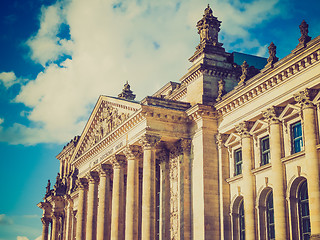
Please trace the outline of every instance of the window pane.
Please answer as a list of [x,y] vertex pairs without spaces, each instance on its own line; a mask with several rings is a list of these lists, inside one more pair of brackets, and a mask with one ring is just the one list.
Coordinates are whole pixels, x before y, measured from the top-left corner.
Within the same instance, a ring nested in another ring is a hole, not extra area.
[[291,124],[292,140],[292,152],[295,153],[302,151],[303,144],[302,135],[302,129],[301,122],[299,122],[292,125]]
[[304,239],[310,239],[311,229],[310,224],[309,205],[308,196],[307,181],[306,181],[301,184],[299,191],[299,218],[300,226],[301,238]]

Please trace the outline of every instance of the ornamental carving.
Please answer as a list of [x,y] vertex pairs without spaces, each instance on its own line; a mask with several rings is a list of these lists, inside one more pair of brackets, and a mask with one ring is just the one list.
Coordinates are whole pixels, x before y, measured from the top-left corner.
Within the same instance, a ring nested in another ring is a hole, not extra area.
[[276,47],[272,41],[268,48],[269,54],[269,56],[267,60],[268,64],[267,62],[267,66],[273,67],[273,64],[277,62],[278,61],[278,57],[276,57]]
[[272,107],[262,112],[263,117],[267,120],[269,124],[274,123],[278,123],[279,121],[278,117],[279,117],[280,114],[284,108],[282,107]]
[[176,157],[169,161],[169,167],[170,187],[170,226],[171,240],[175,240],[179,239],[179,229],[180,227],[179,222],[180,222],[179,215],[179,201],[180,203],[179,194],[180,190],[179,183],[179,177],[180,179],[179,172],[179,159],[180,158]]
[[223,95],[224,95],[226,91],[225,90],[225,81],[222,79],[221,78],[218,82],[218,95],[216,99],[217,102],[221,100]]
[[242,138],[245,137],[249,137],[250,135],[249,131],[252,125],[252,123],[247,121],[243,121],[245,122],[242,122],[235,126],[236,131],[237,131]]
[[221,148],[223,143],[226,143],[224,142],[228,139],[229,135],[230,134],[224,134],[218,133],[216,136],[216,143],[217,143],[219,148]]
[[112,166],[108,164],[103,164],[99,165],[99,166],[97,170],[101,178],[102,177],[106,177],[108,175],[112,174]]
[[299,38],[299,42],[298,46],[303,46],[305,47],[307,43],[312,39],[310,38],[312,37],[308,36],[308,27],[309,27],[307,23],[306,23],[304,19],[301,24],[299,26],[301,34],[301,37]]
[[184,138],[180,140],[182,151],[185,153],[190,154],[191,150],[191,146],[192,140],[188,138]]
[[157,152],[156,155],[156,160],[158,164],[160,164],[168,162],[169,157],[169,153],[168,153],[167,149],[163,148]]
[[303,108],[308,107],[312,107],[315,105],[312,102],[313,97],[316,95],[317,91],[317,90],[310,89],[306,88],[304,91],[300,91],[298,94],[294,94],[294,100]]
[[140,147],[136,145],[130,145],[125,148],[123,153],[125,154],[126,158],[132,160],[137,159],[137,160],[141,158],[142,158],[142,152],[141,147]]
[[129,117],[129,113],[119,113],[118,109],[111,106],[107,106],[102,110],[101,115],[97,117],[96,122],[91,128],[90,132],[88,131],[87,141],[84,150],[88,150],[90,148],[117,127]]
[[76,181],[77,186],[80,190],[84,190],[88,189],[88,180],[85,178],[78,178],[77,183]]
[[150,148],[155,147],[159,142],[160,144],[160,141],[161,137],[157,135],[154,135],[147,134],[143,135],[140,139],[140,142],[143,147],[146,148]]
[[121,168],[125,166],[125,158],[123,156],[119,155],[114,155],[113,157],[112,155],[110,162],[113,166],[113,168]]
[[96,171],[91,171],[89,172],[88,172],[86,176],[90,184],[91,183],[95,183],[99,182],[99,173]]

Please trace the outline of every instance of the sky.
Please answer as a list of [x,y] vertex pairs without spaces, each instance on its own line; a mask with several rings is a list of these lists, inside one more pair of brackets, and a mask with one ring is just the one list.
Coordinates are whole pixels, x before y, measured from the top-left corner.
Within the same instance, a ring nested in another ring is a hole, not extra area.
[[277,47],[277,57],[282,58],[289,54],[297,45],[300,34],[299,26],[303,19],[309,24],[309,35],[313,38],[320,35],[320,15],[318,11],[320,4],[317,0],[245,0],[127,0],[2,0],[0,4],[0,91],[0,159],[1,163],[0,186],[0,240],[28,240],[41,239],[42,224],[40,220],[42,212],[36,205],[42,200],[48,178],[54,183],[55,177],[59,169],[59,163],[55,157],[74,136],[81,134],[99,95],[118,96],[127,80],[139,100],[152,94],[169,81],[178,81],[187,71],[190,66],[189,60],[200,40],[195,25],[202,17],[204,10],[209,3],[215,15],[222,22],[219,40],[228,52],[236,51],[260,56],[268,57],[268,46],[272,41]]

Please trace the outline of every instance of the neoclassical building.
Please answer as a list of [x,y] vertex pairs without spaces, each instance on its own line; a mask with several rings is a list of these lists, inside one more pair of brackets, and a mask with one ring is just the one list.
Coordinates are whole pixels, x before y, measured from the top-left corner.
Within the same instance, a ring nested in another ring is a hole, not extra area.
[[[319,125],[320,117],[320,36],[312,40],[308,35],[308,25],[304,20],[300,26],[301,36],[297,41],[297,47],[288,55],[279,61],[276,55],[276,47],[272,42],[269,47],[269,59],[261,59],[242,54],[226,52],[218,40],[221,22],[215,17],[209,5],[196,25],[200,36],[200,42],[190,60],[192,65],[179,82],[169,82],[151,96],[147,96],[141,101],[137,101],[127,82],[118,97],[100,96],[82,133],[66,145],[57,158],[60,162],[60,171],[52,189],[49,181],[43,201],[37,205],[43,210],[43,240],[132,240],[171,239],[198,240],[221,239],[229,240],[282,239],[302,240],[320,238]],[[260,61],[265,61],[262,68],[254,67]]]

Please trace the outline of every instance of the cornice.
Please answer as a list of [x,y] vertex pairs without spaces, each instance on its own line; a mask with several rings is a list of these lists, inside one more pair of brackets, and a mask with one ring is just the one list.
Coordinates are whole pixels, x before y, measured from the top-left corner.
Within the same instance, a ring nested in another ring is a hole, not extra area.
[[305,49],[305,51],[298,54],[291,54],[274,64],[274,68],[264,71],[263,69],[261,73],[255,76],[249,80],[245,85],[241,87],[237,87],[232,91],[223,96],[221,101],[215,105],[219,115],[227,114],[235,109],[248,102],[256,98],[262,94],[289,80],[294,76],[309,68],[313,65],[320,60],[320,48],[319,50],[320,37],[314,39],[314,45],[309,47],[312,49]]
[[217,117],[217,113],[214,108],[214,107],[207,105],[197,104],[195,105],[186,111],[190,121],[194,121],[198,120],[202,118],[213,118],[213,119]]

